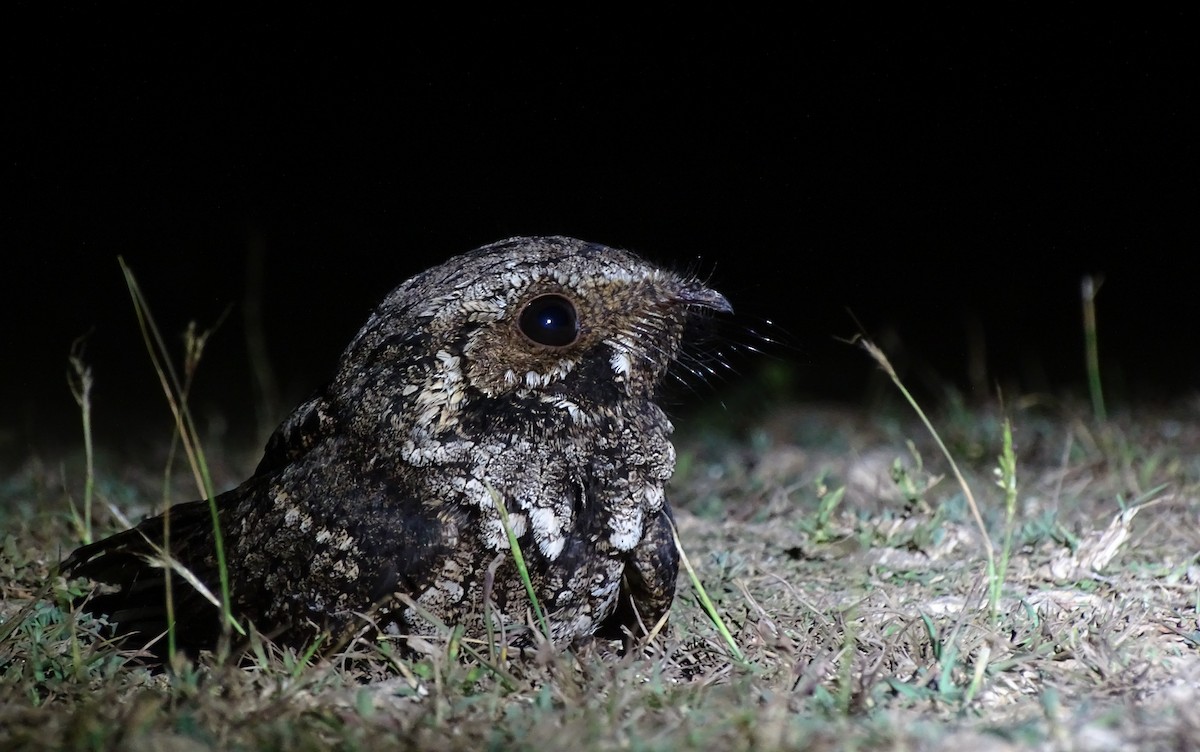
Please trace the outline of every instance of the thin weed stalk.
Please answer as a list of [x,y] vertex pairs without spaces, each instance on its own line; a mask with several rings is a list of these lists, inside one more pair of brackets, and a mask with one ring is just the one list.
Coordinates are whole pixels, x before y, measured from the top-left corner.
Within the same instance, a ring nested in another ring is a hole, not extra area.
[[843,644],[838,656],[836,707],[844,717],[850,714],[853,695],[854,660],[858,651],[858,633],[860,628],[856,609],[853,608],[842,614],[843,638]]
[[[214,488],[192,415],[185,400],[186,392],[168,356],[168,351],[151,313],[149,306],[132,272],[123,259],[119,257],[119,262],[125,277],[147,350],[175,420],[178,433],[198,488],[208,502],[214,537],[214,551],[219,577],[223,634],[227,640],[231,627],[243,636],[247,632],[235,619],[232,609],[228,569]],[[192,370],[202,347],[189,356],[188,369]],[[173,618],[169,617],[169,640],[173,640]],[[169,526],[169,507],[164,513],[164,526]]]
[[975,698],[982,687],[990,657],[991,649],[990,645],[985,643],[980,648],[975,656],[971,680],[965,692],[962,706],[967,707]]
[[989,611],[993,614],[997,614],[1002,585],[1006,578],[1015,530],[1016,512],[1018,492],[1016,473],[1016,463],[1013,443],[1011,422],[1006,418],[1002,424],[1002,449],[996,470],[997,483],[1004,492],[1005,504],[1005,522],[1004,535],[996,577],[989,585]]
[[1089,389],[1095,419],[1101,423],[1106,422],[1106,410],[1101,381],[1098,352],[1098,331],[1095,304],[1095,299],[1103,282],[1088,275],[1083,278],[1081,286],[1086,363]]
[[95,484],[93,435],[91,419],[91,393],[94,383],[92,368],[84,362],[82,353],[84,338],[80,337],[72,343],[69,358],[72,373],[68,373],[68,381],[74,398],[80,408],[84,443],[86,469],[82,521],[75,515],[80,538],[84,544],[90,544],[92,540],[92,508]]
[[[186,406],[207,338],[213,328],[200,335],[196,335],[194,322],[190,322],[185,337],[184,379],[179,396],[179,404]],[[180,444],[181,432],[177,431],[172,433],[163,480],[163,549],[170,551],[170,489],[171,477]],[[171,579],[171,568],[164,569],[165,585],[165,606],[169,628],[167,634],[169,656],[173,657],[177,650],[174,626],[174,600]]]
[[[940,451],[947,461],[966,499],[970,510],[983,540],[989,586],[997,592],[1003,583],[998,581],[994,547],[975,498],[959,467],[940,436],[913,396],[904,385],[887,357],[878,346],[864,337],[856,337],[856,341],[877,362],[913,409],[932,437]],[[995,619],[996,613],[993,605],[991,615]]]

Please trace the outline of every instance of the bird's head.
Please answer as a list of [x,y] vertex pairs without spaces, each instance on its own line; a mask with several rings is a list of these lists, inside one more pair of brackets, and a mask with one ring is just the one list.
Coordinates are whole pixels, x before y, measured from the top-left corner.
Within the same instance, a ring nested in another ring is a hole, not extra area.
[[456,426],[471,411],[531,418],[561,413],[581,423],[622,403],[649,400],[679,353],[686,325],[697,314],[732,311],[726,298],[695,280],[657,267],[628,252],[564,237],[519,237],[492,244],[452,259],[405,282],[384,300],[344,354],[337,381],[346,397],[378,415],[434,430]]

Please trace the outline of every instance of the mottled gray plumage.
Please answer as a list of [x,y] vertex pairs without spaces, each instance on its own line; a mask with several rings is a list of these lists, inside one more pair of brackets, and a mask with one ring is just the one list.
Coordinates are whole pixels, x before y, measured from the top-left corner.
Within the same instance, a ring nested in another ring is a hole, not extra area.
[[[296,409],[274,433],[252,478],[217,499],[229,563],[234,612],[285,643],[299,645],[326,631],[341,639],[371,623],[386,634],[433,635],[435,627],[399,596],[406,596],[446,624],[463,624],[471,635],[484,636],[488,625],[515,645],[527,643],[528,599],[515,569],[494,497],[503,499],[556,643],[656,623],[673,599],[678,563],[664,488],[675,467],[671,424],[655,402],[657,387],[679,352],[686,322],[701,310],[729,311],[725,298],[694,280],[654,267],[629,253],[564,237],[509,239],[449,260],[404,282],[381,303],[344,352],[332,383]],[[151,518],[133,529],[79,549],[64,562],[64,571],[118,586],[89,602],[91,611],[109,613],[120,631],[154,637],[165,629],[163,576],[146,558],[163,537],[161,518]],[[170,513],[172,554],[216,593],[218,578],[207,502],[178,504]],[[174,577],[178,637],[186,646],[209,646],[219,634],[217,612],[194,588]]]

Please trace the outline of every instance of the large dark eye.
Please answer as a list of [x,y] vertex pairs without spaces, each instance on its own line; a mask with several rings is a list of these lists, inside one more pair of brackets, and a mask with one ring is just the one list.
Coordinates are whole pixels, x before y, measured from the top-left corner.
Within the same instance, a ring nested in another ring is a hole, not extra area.
[[563,347],[571,344],[578,338],[579,330],[575,308],[567,298],[556,294],[547,294],[535,298],[526,305],[519,318],[519,327],[522,333],[535,343],[551,347]]

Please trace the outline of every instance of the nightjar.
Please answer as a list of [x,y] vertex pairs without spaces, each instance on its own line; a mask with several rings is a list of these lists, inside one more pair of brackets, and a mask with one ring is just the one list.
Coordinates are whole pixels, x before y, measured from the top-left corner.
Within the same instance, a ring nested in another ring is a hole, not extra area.
[[[677,357],[689,322],[732,308],[723,296],[694,279],[657,268],[628,252],[564,237],[517,237],[455,257],[402,283],[381,302],[342,355],[332,382],[298,407],[271,436],[252,478],[216,498],[234,613],[284,644],[300,645],[327,634],[336,642],[364,630],[429,638],[441,624],[464,626],[469,636],[500,635],[511,645],[530,644],[530,602],[514,563],[507,532],[515,534],[556,645],[596,634],[614,636],[651,627],[667,612],[674,595],[678,564],[664,489],[676,466],[671,423],[655,401],[660,383]],[[85,607],[108,616],[120,634],[150,641],[166,630],[165,581],[160,551],[165,519],[157,516],[119,534],[77,549],[63,564],[63,572],[109,585]],[[170,508],[170,555],[213,593],[220,592],[209,503],[201,500]],[[178,642],[192,649],[212,646],[220,634],[219,610],[182,576],[170,577]],[[507,530],[497,504],[506,508]]]

